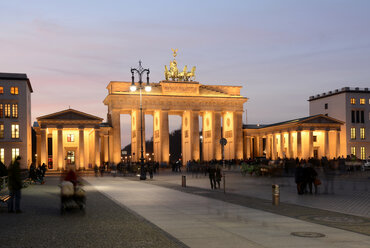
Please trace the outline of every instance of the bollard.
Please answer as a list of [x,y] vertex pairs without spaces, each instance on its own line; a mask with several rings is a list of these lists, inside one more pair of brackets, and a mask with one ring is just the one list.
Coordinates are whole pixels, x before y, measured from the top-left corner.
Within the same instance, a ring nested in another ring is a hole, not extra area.
[[280,194],[279,185],[275,184],[273,184],[272,187],[272,204],[278,206],[279,204],[280,198]]
[[184,174],[182,177],[182,187],[186,187],[186,177]]

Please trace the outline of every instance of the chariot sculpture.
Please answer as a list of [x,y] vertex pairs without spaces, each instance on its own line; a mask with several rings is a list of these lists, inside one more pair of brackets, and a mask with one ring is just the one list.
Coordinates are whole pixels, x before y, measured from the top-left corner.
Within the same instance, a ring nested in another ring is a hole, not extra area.
[[175,58],[177,55],[177,53],[178,49],[172,49],[174,58],[170,63],[169,70],[166,64],[165,67],[165,78],[168,82],[169,79],[171,79],[171,81],[194,81],[195,79],[195,72],[196,68],[194,65],[191,70],[192,71],[187,71],[187,66],[184,67],[183,71],[179,72],[177,65],[177,62]]

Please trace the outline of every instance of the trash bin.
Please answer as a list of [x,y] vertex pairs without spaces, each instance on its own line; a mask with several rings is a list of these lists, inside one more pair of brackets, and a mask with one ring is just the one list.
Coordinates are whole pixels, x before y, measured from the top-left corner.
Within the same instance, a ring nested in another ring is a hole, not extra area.
[[272,204],[277,206],[278,204],[279,206],[280,196],[280,192],[279,185],[275,184],[273,184],[272,187]]
[[184,174],[182,177],[182,187],[186,187],[186,177]]

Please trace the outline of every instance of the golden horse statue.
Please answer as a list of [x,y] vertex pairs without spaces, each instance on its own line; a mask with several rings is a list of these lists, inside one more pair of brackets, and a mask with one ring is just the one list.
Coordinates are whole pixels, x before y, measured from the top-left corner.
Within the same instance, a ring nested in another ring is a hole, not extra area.
[[197,67],[193,66],[191,71],[186,73],[185,78],[184,76],[184,81],[189,81],[190,78],[190,81],[194,81],[195,79],[195,72],[196,68]]
[[170,78],[173,81],[189,81],[189,79],[191,79],[190,81],[196,80],[195,79],[195,72],[196,68],[195,65],[189,73],[187,70],[187,66],[184,67],[183,71],[179,73],[178,67],[177,66],[177,62],[175,58],[177,55],[177,53],[178,49],[173,49],[172,48],[174,60],[170,62],[169,70],[166,64],[165,67],[165,73],[164,71],[166,81],[169,81]]

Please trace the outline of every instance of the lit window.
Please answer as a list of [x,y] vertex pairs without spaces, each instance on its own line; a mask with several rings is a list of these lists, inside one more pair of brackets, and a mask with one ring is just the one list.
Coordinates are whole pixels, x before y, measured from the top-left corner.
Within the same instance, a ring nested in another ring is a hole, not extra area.
[[4,124],[0,124],[0,139],[3,139],[4,137]]
[[3,87],[0,87],[0,94],[3,94],[4,92],[4,91]]
[[356,156],[356,148],[355,147],[351,147],[351,155]]
[[67,137],[67,142],[74,142],[75,141],[74,136],[74,134],[68,134]]
[[365,104],[365,99],[363,98],[360,99],[360,104],[363,105]]
[[356,104],[356,99],[355,98],[351,98],[350,102],[352,103],[350,104]]
[[12,124],[11,127],[12,132],[11,135],[13,136],[10,136],[14,139],[20,138],[19,137],[19,124]]
[[18,118],[18,104],[13,104],[12,107],[12,117],[14,118]]
[[19,94],[18,87],[11,87],[10,92],[12,95],[18,95]]
[[4,165],[4,148],[0,148],[0,160]]
[[19,155],[19,148],[12,148],[12,161],[14,161]]
[[361,147],[360,150],[360,157],[363,161],[364,159],[365,161],[366,157],[365,147]]
[[4,104],[5,116],[6,117],[10,118],[8,117],[10,117],[10,113],[11,107],[10,109],[10,104]]
[[360,137],[361,139],[365,139],[365,128],[360,128]]
[[0,118],[3,118],[3,104],[0,104]]
[[356,128],[351,128],[351,139],[356,139]]

